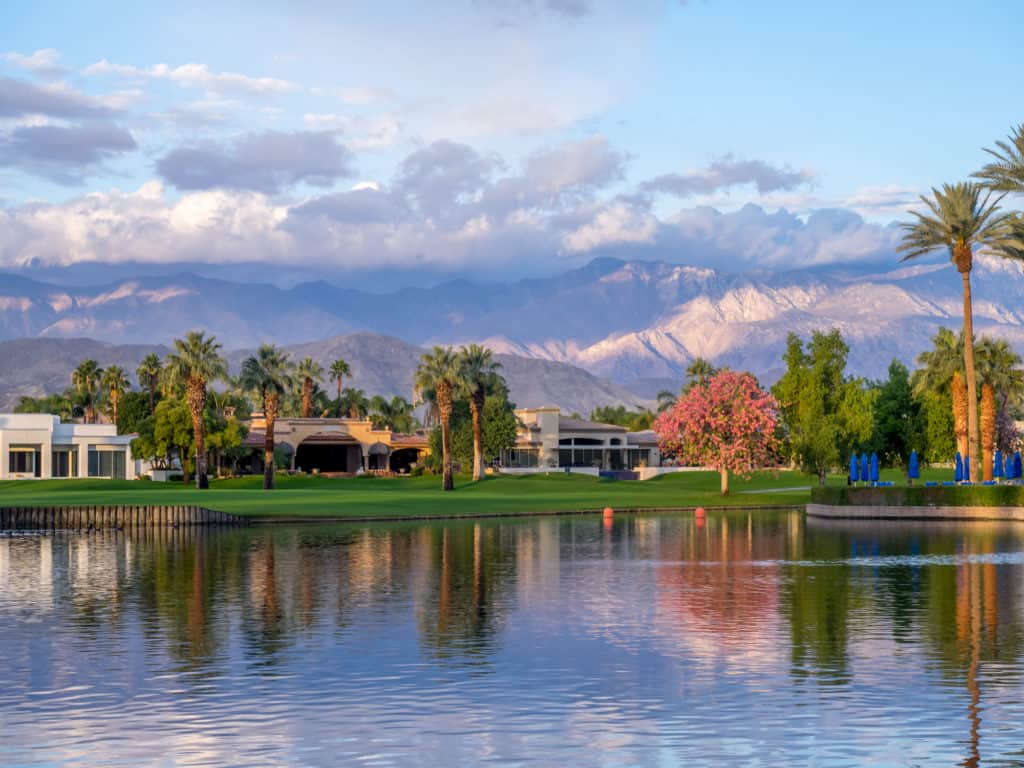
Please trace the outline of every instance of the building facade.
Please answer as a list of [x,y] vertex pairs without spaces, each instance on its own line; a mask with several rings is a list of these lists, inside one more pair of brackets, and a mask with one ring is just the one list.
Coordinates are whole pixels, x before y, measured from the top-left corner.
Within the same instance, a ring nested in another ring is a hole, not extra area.
[[[428,453],[428,439],[422,435],[398,433],[388,429],[376,429],[371,421],[345,418],[277,418],[275,422],[274,435],[275,445],[279,445],[289,457],[290,469],[333,474],[356,474],[361,472],[406,473]],[[261,464],[266,431],[266,421],[262,414],[254,412],[245,445],[254,451],[254,460]]]
[[62,423],[58,416],[43,414],[0,414],[0,479],[102,478],[115,479],[134,479],[136,475],[130,445],[133,435],[117,435],[116,425]]
[[636,470],[651,467],[659,467],[661,458],[656,434],[651,430],[630,433],[625,427],[573,418],[562,415],[557,407],[520,409],[515,412],[520,423],[515,448],[505,451],[502,457],[502,467],[509,469],[535,469],[574,468],[604,471]]

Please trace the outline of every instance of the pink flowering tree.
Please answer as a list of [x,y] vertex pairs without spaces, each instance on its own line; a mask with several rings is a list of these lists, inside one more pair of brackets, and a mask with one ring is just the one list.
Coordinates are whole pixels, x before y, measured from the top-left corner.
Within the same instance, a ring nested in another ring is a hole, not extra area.
[[686,464],[713,468],[721,473],[721,494],[729,494],[729,472],[747,475],[773,461],[779,448],[776,432],[778,421],[778,405],[774,397],[759,386],[751,374],[724,370],[715,374],[702,386],[695,387],[681,397],[672,408],[660,414],[654,423],[662,453],[673,455]]

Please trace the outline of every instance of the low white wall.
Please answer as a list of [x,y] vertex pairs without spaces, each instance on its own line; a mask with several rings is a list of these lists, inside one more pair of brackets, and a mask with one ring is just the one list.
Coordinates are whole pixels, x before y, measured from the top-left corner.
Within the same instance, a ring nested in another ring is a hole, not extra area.
[[942,506],[833,506],[812,503],[807,505],[807,516],[834,519],[920,520],[924,519],[945,520],[1024,520],[1024,507],[994,506],[990,507]]

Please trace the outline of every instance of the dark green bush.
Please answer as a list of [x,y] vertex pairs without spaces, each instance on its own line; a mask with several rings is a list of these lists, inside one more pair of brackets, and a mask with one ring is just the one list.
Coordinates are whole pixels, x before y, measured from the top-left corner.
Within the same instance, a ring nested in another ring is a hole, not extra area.
[[811,492],[811,503],[839,506],[1024,506],[1024,486],[1016,485],[995,486],[965,486],[860,488],[852,487],[814,487]]

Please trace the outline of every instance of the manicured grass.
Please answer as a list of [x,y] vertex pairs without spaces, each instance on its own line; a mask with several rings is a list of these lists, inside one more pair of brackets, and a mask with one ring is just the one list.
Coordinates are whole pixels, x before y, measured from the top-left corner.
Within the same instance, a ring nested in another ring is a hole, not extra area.
[[[810,499],[809,487],[817,481],[804,473],[786,471],[756,473],[749,479],[732,477],[730,496],[719,495],[719,475],[713,472],[691,472],[671,474],[647,481],[612,481],[580,475],[562,474],[490,477],[479,483],[470,483],[468,477],[456,478],[456,490],[447,494],[440,490],[440,477],[329,479],[309,476],[277,477],[278,489],[264,493],[259,476],[214,481],[209,491],[197,491],[191,486],[143,481],[69,480],[0,482],[0,506],[147,505],[196,505],[244,516],[284,518],[344,517],[463,516],[502,513],[554,511],[585,509],[655,507],[805,505]],[[882,478],[900,481],[901,473],[887,470]],[[829,477],[829,485],[845,485],[844,476]],[[931,474],[928,479],[944,479],[948,472]]]

